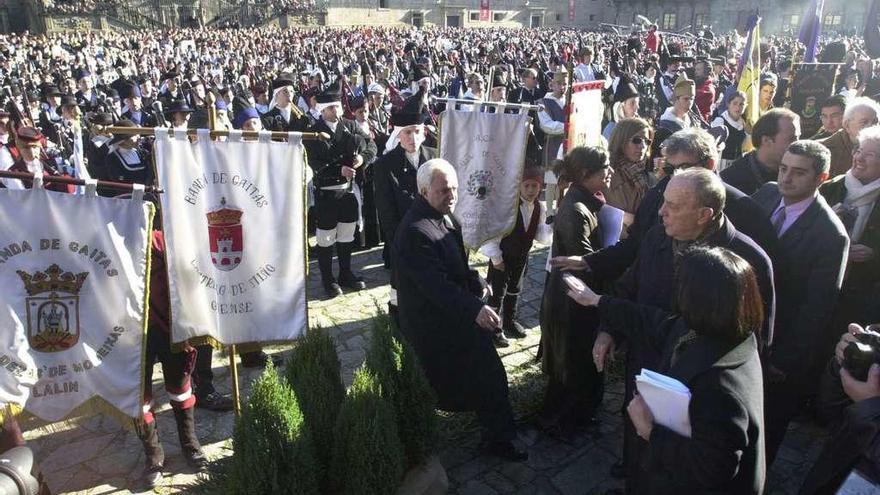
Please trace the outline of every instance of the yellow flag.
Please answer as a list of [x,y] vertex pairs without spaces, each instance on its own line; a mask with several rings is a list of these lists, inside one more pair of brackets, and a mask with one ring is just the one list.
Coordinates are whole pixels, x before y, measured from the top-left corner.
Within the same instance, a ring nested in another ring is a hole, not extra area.
[[759,103],[760,91],[761,64],[760,57],[760,17],[753,15],[749,20],[749,29],[746,39],[746,44],[741,61],[741,71],[737,88],[746,95],[746,106],[743,116],[750,127],[755,124],[760,115],[760,107]]

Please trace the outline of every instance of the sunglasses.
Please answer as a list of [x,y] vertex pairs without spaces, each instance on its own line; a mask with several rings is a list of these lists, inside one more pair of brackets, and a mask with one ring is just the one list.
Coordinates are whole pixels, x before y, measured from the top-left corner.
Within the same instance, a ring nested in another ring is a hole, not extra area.
[[646,144],[644,145],[648,146],[652,146],[652,141],[649,139],[637,136],[635,137],[634,137],[630,140],[631,144],[638,145]]

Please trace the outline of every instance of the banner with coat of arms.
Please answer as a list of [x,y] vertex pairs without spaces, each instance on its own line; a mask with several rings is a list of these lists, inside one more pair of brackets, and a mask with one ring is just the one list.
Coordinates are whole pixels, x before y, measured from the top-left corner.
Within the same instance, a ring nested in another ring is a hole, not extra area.
[[524,166],[529,120],[528,113],[509,114],[450,110],[443,111],[441,118],[440,157],[450,162],[456,170],[459,184],[457,204],[453,213],[461,225],[464,245],[469,249],[475,250],[488,240],[505,235],[514,229],[519,195],[519,186]]
[[133,418],[141,417],[143,382],[143,361],[150,237],[154,208],[142,200],[142,190],[132,199],[103,198],[96,195],[94,186],[87,186],[85,196],[46,191],[38,186],[30,190],[0,190],[0,211],[4,211],[3,228],[0,232],[0,328],[4,329],[0,338],[0,401],[16,405],[40,419],[52,422],[62,420],[73,413],[110,412]]
[[225,141],[212,141],[207,131],[200,133],[196,142],[191,142],[183,132],[169,133],[168,129],[156,129],[156,162],[160,184],[163,189],[162,210],[169,278],[173,343],[205,338],[225,345],[259,342],[289,341],[298,338],[307,323],[305,287],[305,163],[301,135],[291,133],[288,142],[272,142],[267,132],[257,141],[245,141],[235,132]]

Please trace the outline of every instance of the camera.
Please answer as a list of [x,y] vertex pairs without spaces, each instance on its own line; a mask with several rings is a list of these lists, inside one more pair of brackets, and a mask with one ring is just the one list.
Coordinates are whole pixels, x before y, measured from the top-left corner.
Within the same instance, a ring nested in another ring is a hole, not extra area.
[[34,465],[34,460],[32,451],[27,446],[19,446],[11,449],[0,455],[0,495],[34,495],[38,493],[39,489],[39,482],[32,472]]
[[842,367],[848,371],[853,377],[860,381],[867,381],[868,372],[872,364],[880,364],[880,333],[870,330],[865,333],[855,335],[857,342],[850,342],[844,350],[844,356]]

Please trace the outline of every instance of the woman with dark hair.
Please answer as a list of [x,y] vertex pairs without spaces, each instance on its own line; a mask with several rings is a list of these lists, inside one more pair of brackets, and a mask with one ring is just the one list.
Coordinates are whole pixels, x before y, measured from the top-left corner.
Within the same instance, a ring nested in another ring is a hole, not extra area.
[[[548,276],[541,308],[541,341],[543,370],[550,377],[542,410],[538,419],[538,426],[552,434],[567,435],[590,420],[601,400],[603,392],[603,378],[589,359],[583,359],[592,348],[599,317],[595,309],[581,307],[565,296],[567,290],[560,271],[555,270]],[[557,168],[560,179],[571,183],[562,200],[553,223],[552,256],[583,256],[599,248],[601,239],[597,214],[605,202],[601,194],[608,186],[614,171],[609,166],[607,151],[601,147],[578,147],[569,151]],[[588,284],[596,283],[588,275],[584,275],[583,281]]]
[[624,211],[624,228],[628,227],[632,223],[636,211],[644,198],[647,191],[656,181],[652,173],[647,170],[646,163],[649,157],[654,135],[654,131],[646,120],[639,118],[625,118],[618,122],[611,134],[609,146],[611,165],[615,173],[612,177],[609,189],[605,193],[605,199],[609,205]]
[[638,434],[646,443],[641,450],[640,468],[634,493],[655,494],[701,493],[760,494],[763,490],[766,473],[764,447],[763,406],[763,380],[755,333],[762,325],[763,307],[755,274],[748,262],[726,248],[700,246],[685,251],[678,261],[674,299],[675,314],[611,297],[597,295],[589,288],[570,278],[569,296],[585,307],[596,307],[605,332],[598,333],[592,359],[600,371],[615,341],[636,339],[642,345],[654,347],[663,357],[658,371],[682,382],[690,389],[691,398],[688,410],[692,434],[686,437],[654,422],[652,413],[641,396],[636,396],[628,405],[628,412]]

